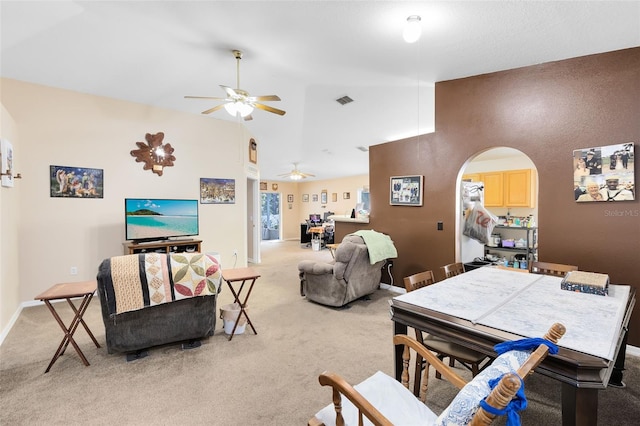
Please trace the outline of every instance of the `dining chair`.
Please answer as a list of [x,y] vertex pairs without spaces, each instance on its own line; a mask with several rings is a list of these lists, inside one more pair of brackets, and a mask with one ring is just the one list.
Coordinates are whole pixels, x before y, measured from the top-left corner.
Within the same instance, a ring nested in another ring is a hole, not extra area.
[[443,272],[445,279],[448,278],[459,275],[465,272],[464,266],[461,262],[457,262],[455,263],[451,263],[440,268]]
[[573,271],[577,271],[578,267],[574,265],[552,263],[546,262],[541,262],[535,261],[531,263],[531,273],[564,277],[567,272]]
[[[389,426],[414,424],[429,425],[488,425],[497,417],[494,410],[515,411],[508,415],[517,414],[517,410],[526,406],[526,397],[521,387],[524,379],[533,372],[549,352],[558,353],[556,344],[566,331],[562,324],[555,323],[544,336],[545,342],[541,342],[537,339],[528,339],[496,345],[494,349],[505,349],[488,367],[468,382],[459,375],[413,338],[406,335],[394,335],[393,345],[403,346],[401,377],[399,381],[379,371],[356,386],[352,386],[341,376],[332,372],[324,372],[318,377],[321,386],[332,386],[332,403],[326,406],[308,421],[308,426],[363,425],[365,418],[375,425]],[[418,398],[409,390],[410,377],[409,370],[410,358],[412,350],[426,359],[450,383],[460,390],[445,410],[438,416],[427,405],[426,396],[428,385],[428,369],[423,372],[423,390]],[[491,389],[496,380],[500,382]]]
[[[432,351],[436,353],[438,358],[442,360],[449,357],[449,366],[454,368],[456,360],[467,369],[475,376],[480,372],[483,361],[491,359],[486,354],[472,350],[461,345],[456,344],[431,334],[425,333],[418,329],[415,329],[416,340]],[[410,292],[435,283],[433,272],[428,270],[404,278],[405,291]],[[426,363],[422,357],[417,355],[415,365],[414,395],[418,396],[420,385],[420,372],[426,367]],[[441,373],[436,371],[436,378],[441,379]]]

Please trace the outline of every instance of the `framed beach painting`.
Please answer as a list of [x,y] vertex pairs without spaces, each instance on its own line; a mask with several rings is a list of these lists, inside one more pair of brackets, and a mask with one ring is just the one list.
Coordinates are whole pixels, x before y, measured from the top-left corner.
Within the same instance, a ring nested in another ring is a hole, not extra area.
[[103,198],[103,194],[104,176],[103,169],[98,169],[79,167],[62,166],[50,165],[50,197],[75,198]]

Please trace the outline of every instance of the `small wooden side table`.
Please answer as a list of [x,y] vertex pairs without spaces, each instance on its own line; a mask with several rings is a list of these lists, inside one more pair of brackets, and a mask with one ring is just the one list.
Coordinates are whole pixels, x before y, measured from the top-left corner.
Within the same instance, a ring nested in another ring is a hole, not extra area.
[[[256,281],[261,276],[256,271],[248,267],[246,268],[238,268],[223,270],[222,275],[223,280],[226,281],[234,297],[234,303],[238,303],[240,307],[240,312],[228,340],[230,341],[233,337],[240,319],[243,314],[254,333],[257,334],[257,332],[245,310],[251,292]],[[246,294],[243,301],[239,300],[246,282],[250,281]],[[237,292],[234,290],[233,284],[242,281]]]
[[326,246],[329,250],[331,254],[332,258],[336,259],[335,258],[335,251],[339,245],[339,243],[333,243],[331,244],[326,244]]
[[[63,355],[70,342],[71,343],[86,367],[90,365],[88,361],[73,338],[74,333],[81,323],[97,348],[101,347],[82,318],[88,307],[97,287],[97,281],[85,281],[87,282],[67,283],[58,283],[34,298],[44,302],[64,332],[65,334],[54,356],[45,371],[46,374],[59,357]],[[64,323],[52,305],[51,300],[66,299],[69,305],[75,314],[68,327]],[[71,298],[82,298],[78,308],[72,303]]]

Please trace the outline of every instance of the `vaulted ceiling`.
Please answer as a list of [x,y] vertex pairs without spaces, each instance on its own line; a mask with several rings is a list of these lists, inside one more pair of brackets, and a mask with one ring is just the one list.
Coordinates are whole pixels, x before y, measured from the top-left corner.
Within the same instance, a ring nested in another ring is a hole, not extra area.
[[[238,49],[245,53],[240,65],[241,88],[253,95],[279,95],[281,102],[264,102],[287,112],[283,117],[260,110],[253,113],[253,121],[243,122],[259,142],[261,179],[276,179],[297,164],[300,170],[324,179],[368,173],[368,155],[364,147],[434,130],[434,86],[436,82],[636,46],[640,46],[640,2],[442,1],[419,2],[397,1],[260,1],[4,1],[0,2],[1,42],[0,76],[196,114],[217,105],[218,101],[184,99],[185,95],[225,97],[220,85],[236,88],[236,62],[231,50]],[[406,44],[400,36],[408,15],[421,15],[422,36],[416,44]],[[221,109],[209,115],[208,119],[237,120]],[[343,106],[335,100],[347,95],[355,101]]]

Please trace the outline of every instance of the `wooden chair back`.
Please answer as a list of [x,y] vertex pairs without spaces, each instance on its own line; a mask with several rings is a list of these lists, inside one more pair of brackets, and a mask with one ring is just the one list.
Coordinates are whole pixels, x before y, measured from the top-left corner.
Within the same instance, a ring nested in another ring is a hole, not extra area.
[[407,292],[410,292],[419,288],[425,287],[436,282],[432,271],[429,270],[418,273],[412,275],[404,278],[404,285]]
[[574,271],[578,270],[578,267],[574,265],[560,264],[554,263],[533,261],[531,264],[531,273],[556,276],[560,277],[564,277],[567,272]]
[[457,263],[453,263],[446,265],[442,267],[441,268],[443,272],[445,279],[448,278],[459,275],[465,272],[463,263],[458,262]]
[[[342,414],[342,394],[358,409],[359,424],[362,425],[365,417],[376,426],[393,426],[392,422],[338,374],[324,371],[319,377],[319,381],[322,386],[332,386],[332,398],[336,414],[336,425],[341,426],[345,424]],[[549,348],[542,343],[531,354],[518,370],[517,375],[512,373],[504,375],[497,386],[493,389],[487,398],[487,402],[496,409],[501,410],[505,408],[517,392],[521,385],[520,378],[524,379],[531,374],[547,355]],[[435,355],[414,339],[406,335],[394,335],[393,340],[394,345],[403,345],[401,383],[408,391],[410,379],[409,370],[410,358],[412,350],[420,356],[424,357],[429,364],[442,374],[446,381],[461,389],[468,383]],[[473,426],[488,425],[495,419],[496,415],[489,413],[480,406],[469,424]],[[555,344],[563,336],[566,330],[562,324],[555,323],[543,337]],[[308,426],[319,426],[324,424],[315,417],[308,422]],[[428,368],[423,374],[422,379],[426,386],[428,375]],[[426,392],[424,396],[423,403],[426,398]]]

